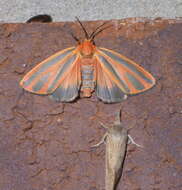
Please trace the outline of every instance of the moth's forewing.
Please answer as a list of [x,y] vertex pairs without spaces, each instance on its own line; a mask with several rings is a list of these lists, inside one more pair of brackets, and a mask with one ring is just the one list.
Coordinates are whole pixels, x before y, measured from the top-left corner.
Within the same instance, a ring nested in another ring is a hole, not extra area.
[[77,62],[78,58],[77,54],[74,51],[75,47],[71,47],[63,50],[51,56],[42,62],[40,63],[25,75],[23,79],[21,80],[20,84],[24,89],[33,93],[40,94],[50,94],[55,91],[62,82],[73,68]]
[[138,65],[133,61],[120,54],[108,49],[104,48],[99,48],[98,52],[98,56],[101,63],[101,67],[103,68],[103,67],[107,68],[107,72],[110,77],[111,80],[126,94],[135,94],[140,93],[149,89],[154,86],[155,82],[155,80],[153,76],[148,72],[140,66]]

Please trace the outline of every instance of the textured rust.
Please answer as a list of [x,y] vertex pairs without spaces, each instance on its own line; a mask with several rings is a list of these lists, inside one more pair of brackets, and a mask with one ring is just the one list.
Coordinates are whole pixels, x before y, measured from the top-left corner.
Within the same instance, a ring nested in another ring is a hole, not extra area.
[[[106,123],[112,123],[115,113],[122,107],[122,119],[126,127],[133,127],[130,133],[136,142],[143,145],[143,150],[130,144],[126,158],[122,178],[118,186],[118,190],[179,190],[181,183],[181,168],[182,162],[181,155],[182,89],[182,20],[168,20],[158,19],[154,20],[140,19],[126,19],[112,22],[114,27],[103,32],[95,40],[97,45],[117,51],[134,60],[152,73],[157,80],[157,85],[145,93],[130,97],[126,101],[116,104],[105,104],[97,100],[96,96],[86,99],[79,99],[73,103],[62,104],[54,102],[47,97],[31,94],[22,90],[19,85],[20,79],[34,66],[39,62],[57,51],[75,44],[68,31],[72,31],[76,36],[84,36],[79,27],[76,23],[24,24],[0,24],[0,143],[0,190],[6,190],[78,190],[99,190],[104,189],[105,164],[104,160],[105,146],[101,146],[97,149],[91,149],[90,146],[98,142],[105,132],[99,125],[99,121]],[[102,21],[84,23],[90,32]]]

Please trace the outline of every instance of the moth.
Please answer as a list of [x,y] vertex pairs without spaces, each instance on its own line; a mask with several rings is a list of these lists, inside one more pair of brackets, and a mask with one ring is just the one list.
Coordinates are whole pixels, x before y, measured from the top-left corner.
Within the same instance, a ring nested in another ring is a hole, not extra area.
[[60,51],[49,57],[40,63],[27,73],[20,82],[20,85],[26,90],[33,93],[41,95],[50,95],[54,100],[62,102],[70,102],[76,99],[79,95],[82,97],[90,97],[94,91],[99,99],[106,103],[112,103],[119,102],[126,99],[127,95],[136,94],[143,92],[154,86],[155,80],[151,74],[131,60],[123,55],[111,50],[104,48],[95,46],[94,38],[101,32],[111,26],[103,26],[108,22],[106,22],[99,26],[89,35],[80,20],[76,18],[82,29],[85,35],[85,39],[81,41],[71,33],[73,37],[77,42],[77,46],[67,48]]
[[142,146],[138,144],[134,142],[134,141],[130,135],[128,135],[128,131],[124,128],[122,123],[121,122],[120,117],[121,111],[119,111],[116,116],[116,120],[113,125],[109,127],[105,125],[102,122],[101,125],[102,127],[106,128],[107,131],[103,137],[100,142],[93,146],[91,147],[97,147],[104,142],[106,143],[106,154],[105,158],[106,166],[105,185],[105,190],[115,190],[121,176],[125,157],[126,153],[127,145],[128,143],[132,143],[136,145],[137,146],[141,147]]
[[52,22],[52,17],[50,15],[44,14],[39,14],[41,15],[37,15],[30,18],[25,22],[28,23],[34,23],[38,22],[43,23],[47,23]]

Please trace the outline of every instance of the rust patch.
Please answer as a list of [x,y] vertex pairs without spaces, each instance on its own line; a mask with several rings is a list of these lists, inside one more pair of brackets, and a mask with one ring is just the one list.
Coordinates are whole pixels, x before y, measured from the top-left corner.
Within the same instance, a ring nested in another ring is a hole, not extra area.
[[[79,99],[75,102],[64,104],[55,102],[44,96],[39,96],[25,92],[20,88],[19,83],[24,74],[45,58],[62,49],[74,45],[74,41],[69,34],[70,30],[78,36],[83,36],[79,27],[76,23],[24,24],[0,24],[0,119],[0,189],[5,190],[12,189],[17,190],[21,189],[32,190],[58,190],[62,189],[97,190],[104,189],[105,161],[104,163],[105,146],[100,147],[96,150],[89,148],[103,136],[105,131],[100,127],[98,122],[112,123],[115,113],[122,107],[122,119],[126,127],[134,126],[130,133],[136,142],[145,146],[142,150],[130,145],[128,151],[122,178],[117,189],[130,190],[145,189],[149,190],[158,189],[179,190],[181,183],[181,133],[182,95],[181,91],[182,87],[181,78],[182,70],[181,66],[182,62],[181,50],[182,44],[182,24],[180,20],[170,20],[126,19],[112,22],[115,29],[111,28],[100,34],[95,40],[97,45],[115,50],[132,59],[152,73],[157,80],[157,85],[145,93],[130,97],[126,101],[116,104],[105,104],[97,100],[96,96],[86,99]],[[90,33],[101,21],[96,22],[84,22]]]

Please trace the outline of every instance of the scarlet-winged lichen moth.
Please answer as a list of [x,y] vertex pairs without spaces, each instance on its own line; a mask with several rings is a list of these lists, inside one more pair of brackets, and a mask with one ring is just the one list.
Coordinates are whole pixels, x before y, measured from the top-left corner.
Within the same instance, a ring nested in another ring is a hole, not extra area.
[[119,102],[126,99],[127,95],[136,94],[143,92],[154,86],[155,80],[151,74],[131,60],[121,54],[105,48],[97,47],[94,42],[94,37],[108,27],[102,27],[107,23],[104,23],[96,28],[90,36],[80,21],[77,17],[77,20],[85,34],[85,38],[82,42],[72,34],[74,38],[79,44],[75,47],[70,47],[56,53],[40,63],[27,73],[21,81],[20,84],[24,89],[33,93],[43,95],[49,95],[57,101],[66,102],[70,102],[77,98],[81,92],[82,97],[90,97],[93,91],[95,91],[98,98],[107,103]]

